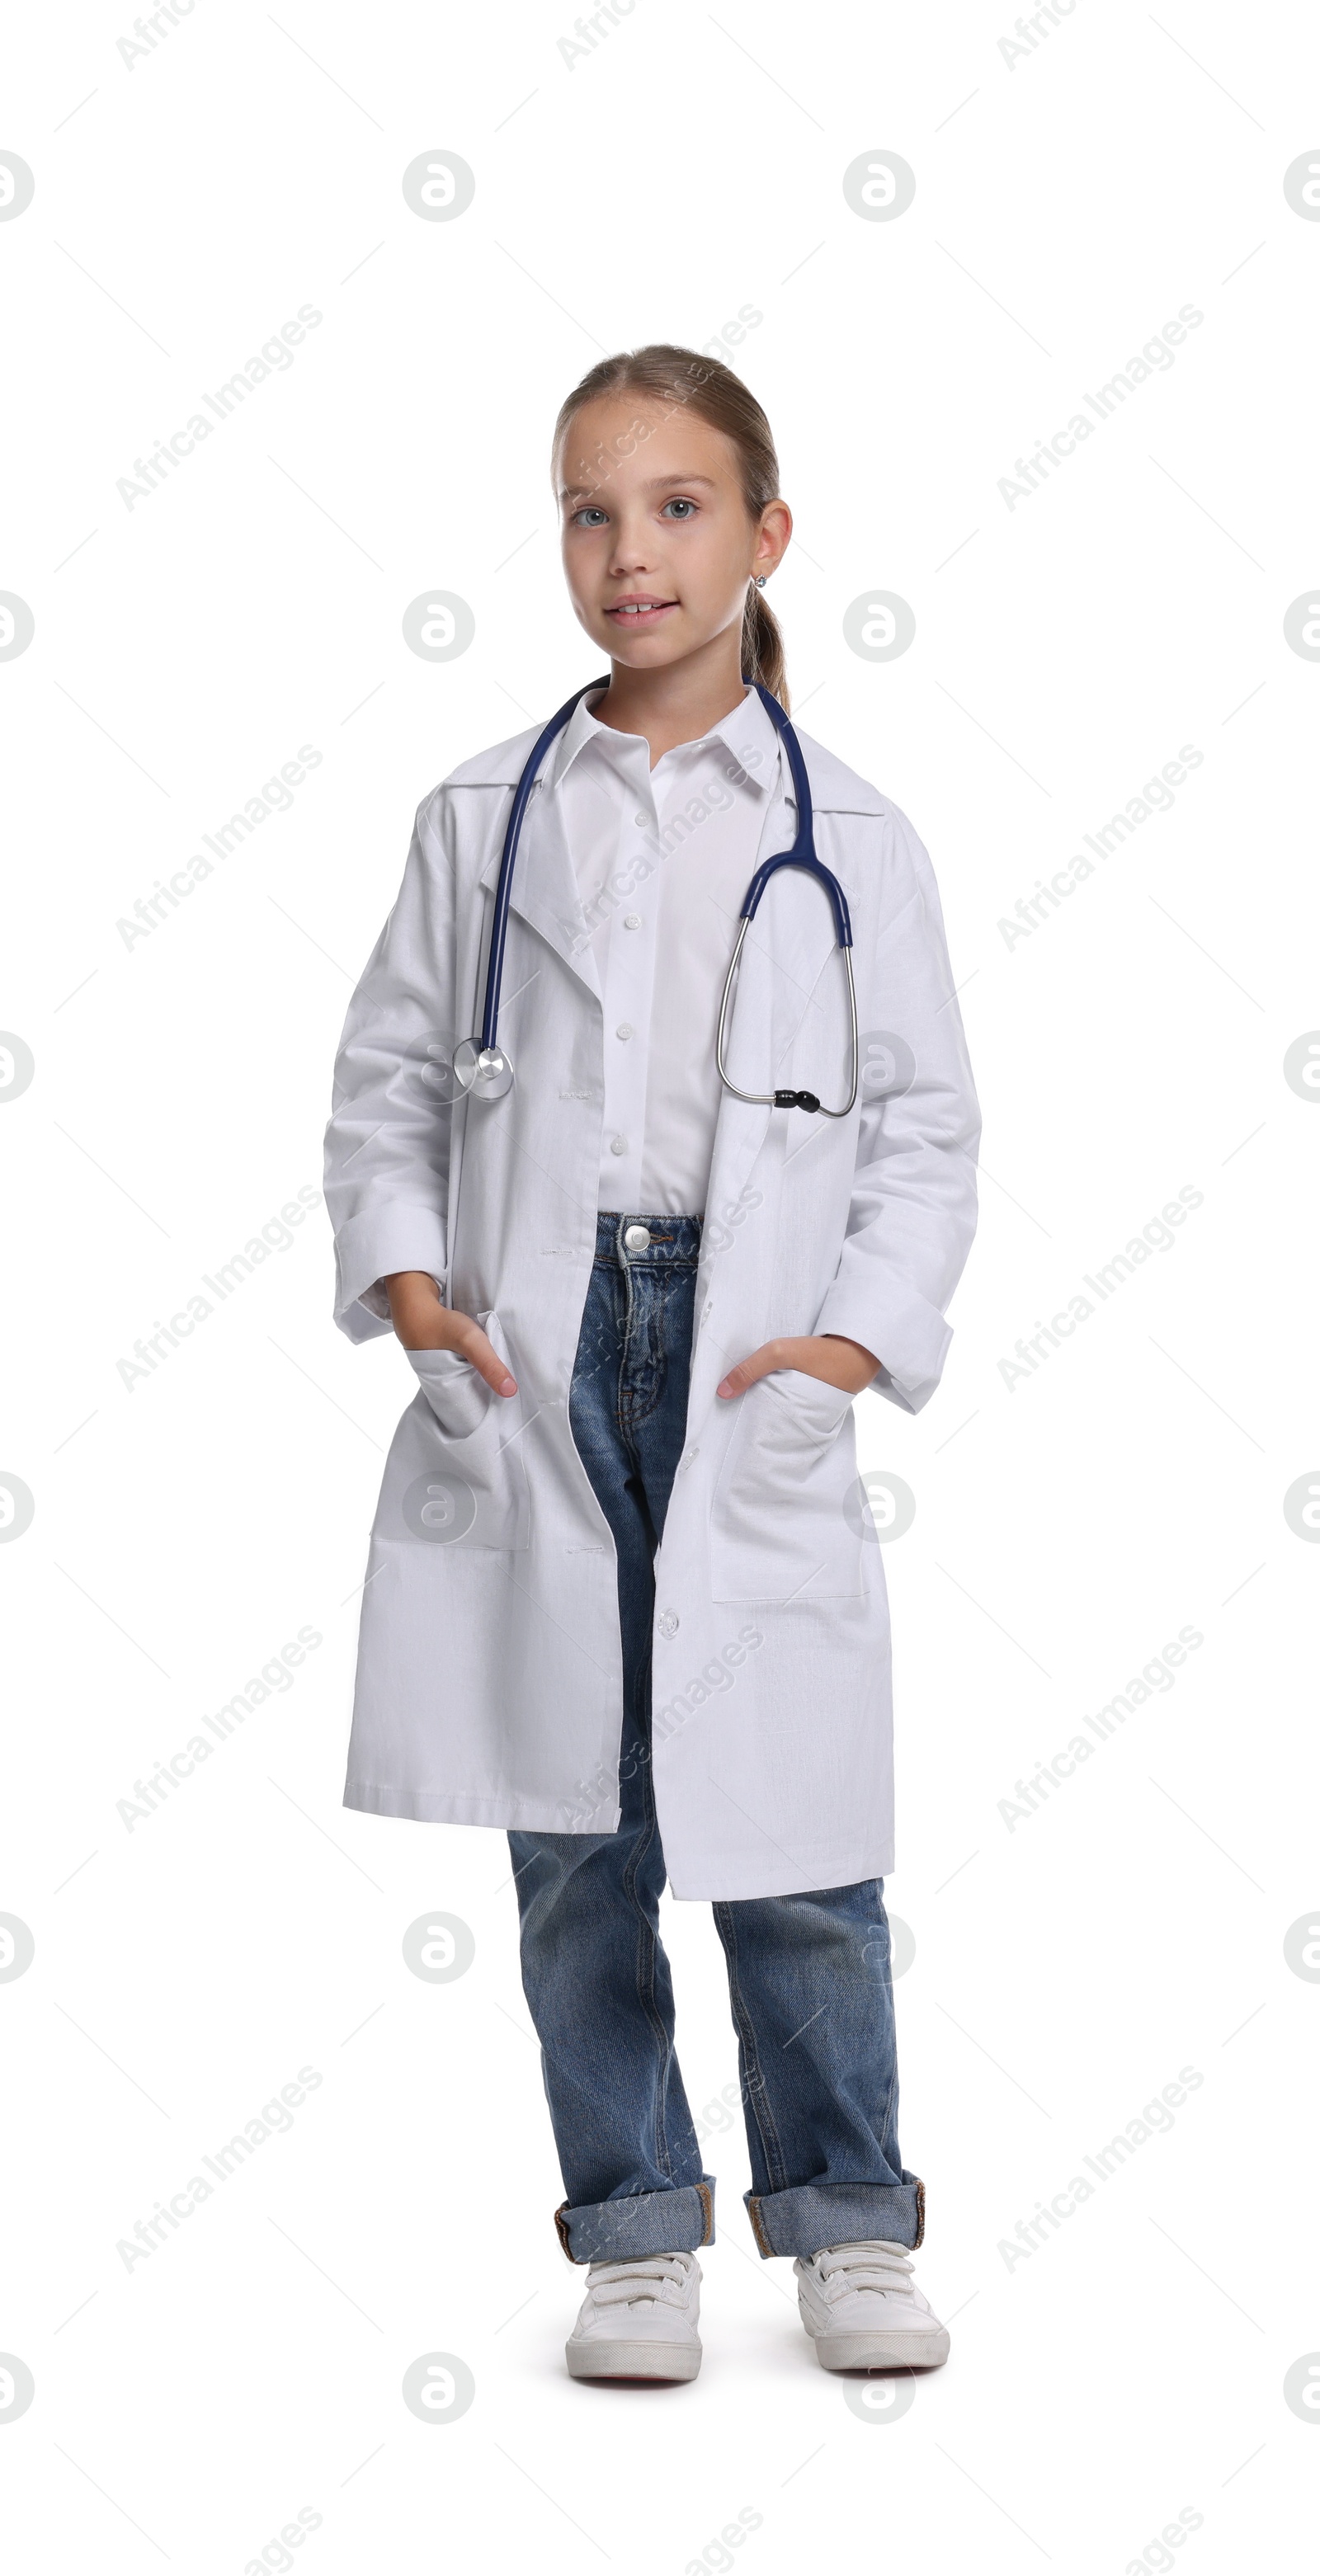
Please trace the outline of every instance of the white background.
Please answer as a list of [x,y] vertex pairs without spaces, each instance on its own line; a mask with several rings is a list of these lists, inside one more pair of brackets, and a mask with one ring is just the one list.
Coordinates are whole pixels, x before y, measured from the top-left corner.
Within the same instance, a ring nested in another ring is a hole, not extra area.
[[[1315,285],[1320,229],[1284,201],[1283,171],[1314,146],[1318,29],[1304,10],[1085,0],[1010,65],[1008,10],[638,6],[569,67],[552,10],[201,4],[129,68],[109,6],[26,12],[12,25],[3,146],[35,171],[33,204],[2,225],[10,501],[0,584],[32,607],[35,640],[0,670],[7,748],[5,1024],[34,1051],[35,1079],[3,1104],[9,1474],[36,1496],[32,1527],[0,1553],[10,1645],[0,1906],[32,1929],[33,1965],[3,1985],[7,2229],[0,2335],[37,2390],[0,2438],[22,2570],[479,2567],[796,2570],[870,2556],[906,2571],[1281,2563],[1320,2433],[1284,2402],[1284,2373],[1320,2343],[1313,2243],[1315,1983],[1289,1969],[1283,1938],[1316,1902],[1308,1550],[1282,1498],[1315,1465],[1313,1104],[1284,1081],[1284,1050],[1319,1021],[1307,769],[1320,671],[1284,640],[1284,613],[1317,575]],[[905,809],[934,857],[985,1119],[983,1212],[941,1395],[917,1421],[862,1398],[861,1458],[911,1484],[916,1524],[886,1552],[896,1631],[900,1863],[887,1892],[917,1946],[898,1988],[905,2155],[930,2197],[920,2276],[955,2340],[906,2413],[859,2417],[799,2332],[789,2263],[759,2261],[739,2201],[748,2180],[722,1963],[706,1907],[667,1904],[685,2078],[721,2188],[699,2381],[661,2394],[569,2384],[561,2346],[582,2289],[550,2224],[560,2186],[520,1982],[504,1839],[341,1810],[359,1586],[384,1447],[413,1384],[392,1343],[355,1350],[333,1330],[323,1208],[142,1381],[117,1365],[319,1172],[333,1053],[348,995],[395,894],[417,803],[456,762],[548,712],[596,666],[561,591],[546,450],[560,397],[599,353],[662,336],[703,347],[746,305],[761,317],[730,354],[770,413],[799,535],[774,590],[804,724]],[[321,1636],[291,1685],[130,1832],[117,1805],[304,1626]],[[131,510],[115,487],[306,302],[324,317],[282,371]],[[1186,1624],[1204,1643],[1095,1758],[1010,1830],[999,1803]],[[322,2077],[291,2125],[130,2271],[116,2247],[305,2065]],[[116,925],[306,743],[323,755],[292,803],[131,947]],[[1189,302],[1202,325],[1047,482],[1010,510],[997,484]],[[1188,743],[1202,766],[1059,910],[1010,948],[997,924]],[[1010,1390],[998,1365],[1184,1186],[1204,1202],[1068,1342]],[[1174,2119],[1024,2260],[999,2248],[1186,2066],[1203,2078]],[[471,603],[476,641],[447,665],[408,650],[402,612],[432,584]],[[404,2369],[435,2350],[464,2360],[477,2392],[462,2420],[421,2423],[401,2400]],[[911,602],[916,640],[890,664],[851,651],[842,618],[870,584]],[[472,1927],[475,1964],[443,1986],[408,1973],[402,1934],[436,1907]],[[475,202],[453,223],[409,211],[402,170],[437,148],[472,165]],[[901,153],[918,183],[901,219],[859,219],[842,173],[870,150]],[[303,2506],[322,2518],[296,2555],[270,2542]],[[1156,2538],[1185,2506],[1202,2518],[1175,2553]]]

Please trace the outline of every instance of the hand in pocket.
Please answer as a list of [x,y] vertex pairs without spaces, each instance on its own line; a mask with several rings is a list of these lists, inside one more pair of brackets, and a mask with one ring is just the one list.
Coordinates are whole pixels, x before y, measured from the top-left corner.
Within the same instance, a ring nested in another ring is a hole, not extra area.
[[724,1400],[742,1394],[761,1378],[788,1369],[818,1379],[826,1385],[854,1396],[870,1384],[881,1364],[868,1349],[847,1337],[831,1334],[808,1336],[781,1336],[762,1345],[728,1371],[715,1392]]
[[497,1394],[507,1398],[517,1393],[516,1381],[475,1319],[443,1305],[434,1278],[425,1272],[407,1271],[388,1275],[384,1281],[395,1332],[405,1351],[447,1350],[471,1364]]

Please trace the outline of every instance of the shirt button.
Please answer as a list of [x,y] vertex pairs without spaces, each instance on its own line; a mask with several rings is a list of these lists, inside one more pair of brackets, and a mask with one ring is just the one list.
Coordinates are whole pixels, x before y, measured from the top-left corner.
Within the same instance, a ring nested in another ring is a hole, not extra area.
[[642,927],[642,916],[634,912],[624,916],[624,926],[632,930]]
[[673,1610],[667,1609],[660,1613],[657,1624],[660,1632],[666,1638],[672,1637],[678,1631],[679,1621],[677,1614]]
[[697,1445],[693,1445],[686,1454],[684,1464],[690,1466],[696,1459],[699,1453]]
[[629,1040],[634,1033],[632,1024],[625,1021],[618,1024],[616,1035],[621,1040]]
[[634,818],[636,826],[643,829],[647,828],[649,821],[649,816],[639,811]]
[[610,1151],[618,1157],[628,1152],[628,1139],[620,1134],[611,1139]]
[[708,1300],[703,1307],[702,1316],[703,1323],[708,1321],[713,1311],[713,1301]]

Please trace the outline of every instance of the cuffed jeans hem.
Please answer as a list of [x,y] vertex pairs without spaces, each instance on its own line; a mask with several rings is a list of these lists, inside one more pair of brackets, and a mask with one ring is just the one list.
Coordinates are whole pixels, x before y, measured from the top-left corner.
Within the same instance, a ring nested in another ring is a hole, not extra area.
[[792,2255],[808,2261],[825,2246],[849,2242],[887,2240],[914,2250],[924,2241],[925,2189],[923,2180],[904,2169],[901,2186],[844,2183],[807,2185],[761,2196],[749,2191],[743,2196],[759,2251],[763,2257]]
[[697,2185],[627,2195],[571,2209],[565,2200],[553,2214],[560,2243],[569,2260],[581,2264],[634,2259],[653,2254],[690,2251],[713,2242],[714,2177],[707,2176]]

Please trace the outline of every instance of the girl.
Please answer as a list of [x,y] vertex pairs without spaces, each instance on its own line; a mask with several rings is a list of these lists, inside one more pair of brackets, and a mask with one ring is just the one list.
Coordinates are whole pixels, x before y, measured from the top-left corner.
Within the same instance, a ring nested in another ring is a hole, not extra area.
[[[465,762],[420,805],[400,894],[348,1011],[326,1151],[341,1327],[356,1341],[393,1328],[420,1382],[390,1449],[371,1546],[345,1804],[374,1814],[508,1827],[521,1921],[522,1968],[565,2186],[557,2234],[589,2282],[566,2355],[573,2376],[691,2379],[699,2368],[697,2247],[713,2240],[713,2203],[675,2055],[672,1985],[657,1926],[660,1891],[711,1901],[727,1960],[754,2187],[744,2197],[760,2254],[795,2256],[802,2321],[826,2369],[939,2364],[949,2339],[910,2277],[924,2225],[923,2183],[902,2165],[884,1877],[893,1864],[889,1636],[881,1557],[856,1464],[851,1404],[865,1386],[912,1414],[935,1392],[951,1336],[943,1317],[973,1237],[978,1114],[929,859],[905,815],[828,751],[790,728],[782,640],[762,594],[792,534],[766,416],[727,367],[659,345],[595,365],[562,406],[552,452],[573,610],[611,667],[559,716]],[[761,862],[792,850],[749,923],[738,919]],[[497,1022],[489,1001],[492,943],[502,974]],[[743,930],[728,1010],[720,998]]]

